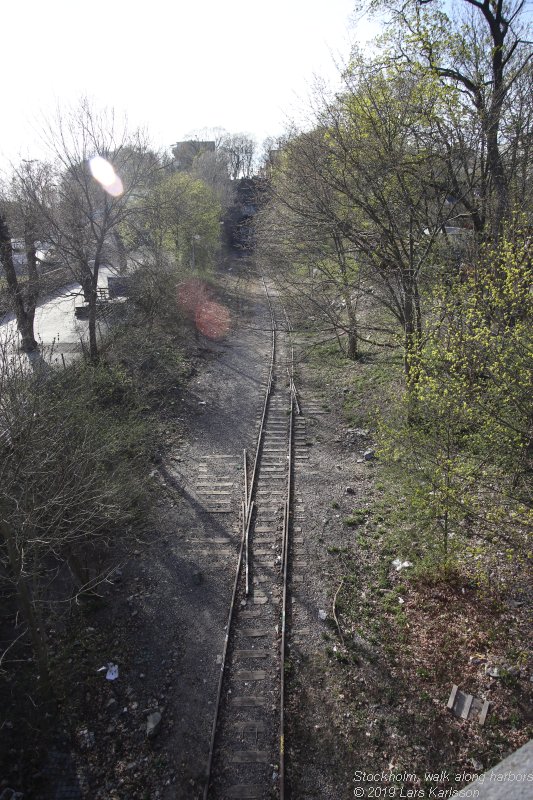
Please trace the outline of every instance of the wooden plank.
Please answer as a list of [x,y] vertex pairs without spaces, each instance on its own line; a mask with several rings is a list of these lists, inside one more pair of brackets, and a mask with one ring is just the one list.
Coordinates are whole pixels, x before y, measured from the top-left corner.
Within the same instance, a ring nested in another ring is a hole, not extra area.
[[485,700],[478,720],[480,725],[484,725],[489,708],[490,704],[489,701]]
[[228,760],[232,763],[239,763],[243,764],[248,763],[268,763],[270,759],[270,753],[267,751],[253,751],[236,751],[228,754]]
[[272,631],[265,629],[260,629],[252,628],[250,629],[246,629],[240,632],[242,635],[253,638],[259,638],[267,636],[272,634]]
[[269,701],[267,697],[263,697],[251,696],[248,695],[244,696],[234,696],[232,699],[232,705],[239,708],[254,707],[264,707],[268,705]]
[[236,729],[243,735],[250,732],[255,734],[256,733],[263,732],[267,729],[264,720],[254,720],[252,721],[239,721],[234,724]]
[[458,685],[453,684],[452,689],[447,705],[447,708],[451,710],[453,708],[456,696],[458,689]]
[[222,487],[235,487],[235,482],[219,481],[215,479],[210,480],[197,483],[196,486],[200,488],[207,488],[211,487],[215,488]]
[[250,681],[261,680],[265,680],[267,673],[265,670],[238,670],[234,676],[235,680]]
[[240,649],[234,651],[234,655],[235,659],[245,658],[249,658],[256,659],[265,658],[270,655],[270,651],[262,649],[253,650],[247,649]]
[[231,496],[232,492],[228,490],[215,491],[209,490],[201,490],[197,492],[198,495],[203,497],[216,496]]
[[473,695],[466,695],[466,699],[464,707],[461,713],[461,717],[466,720],[468,717],[473,699]]

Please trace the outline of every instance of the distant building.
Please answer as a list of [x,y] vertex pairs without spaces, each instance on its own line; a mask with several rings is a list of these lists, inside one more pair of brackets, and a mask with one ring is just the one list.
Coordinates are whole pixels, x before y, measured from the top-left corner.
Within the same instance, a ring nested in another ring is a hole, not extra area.
[[259,171],[260,176],[267,179],[271,179],[276,166],[279,162],[281,157],[282,151],[281,147],[280,148],[272,149],[268,150],[268,155],[263,165]]
[[186,170],[191,169],[194,159],[203,153],[208,152],[215,152],[215,141],[206,141],[190,140],[178,142],[173,146],[172,151],[175,161],[174,165],[177,170]]

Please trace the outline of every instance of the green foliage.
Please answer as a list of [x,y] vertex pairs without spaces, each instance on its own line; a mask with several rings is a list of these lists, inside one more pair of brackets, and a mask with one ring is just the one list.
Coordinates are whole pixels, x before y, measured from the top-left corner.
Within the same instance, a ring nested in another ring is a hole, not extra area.
[[497,246],[485,244],[476,263],[464,268],[463,274],[437,294],[436,312],[427,325],[419,365],[418,381],[405,394],[402,408],[396,418],[381,424],[382,456],[404,468],[408,463],[410,476],[404,479],[412,509],[420,523],[437,535],[443,558],[449,557],[450,536],[457,533],[458,524],[475,525],[478,530],[492,531],[496,536],[523,536],[532,523],[530,487],[532,418],[531,409],[531,379],[533,364],[532,318],[533,302],[530,290],[532,279],[530,241],[523,218],[516,218]]
[[202,181],[186,173],[174,173],[163,180],[152,192],[147,204],[151,215],[149,232],[151,237],[172,254],[180,265],[205,270],[213,266],[214,258],[220,246],[220,229],[221,207],[213,191]]

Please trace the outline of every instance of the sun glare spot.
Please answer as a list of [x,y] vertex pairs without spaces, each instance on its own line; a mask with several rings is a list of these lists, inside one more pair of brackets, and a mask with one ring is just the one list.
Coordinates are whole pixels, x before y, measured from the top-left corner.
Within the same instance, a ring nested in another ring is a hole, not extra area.
[[90,171],[95,180],[101,184],[105,191],[113,197],[118,197],[123,191],[123,184],[121,179],[116,173],[112,164],[102,157],[98,155],[91,158],[89,162]]
[[230,324],[230,317],[228,309],[222,305],[214,301],[206,301],[196,309],[195,318],[196,325],[199,331],[208,338],[216,340],[223,338],[229,332]]
[[180,285],[178,295],[178,303],[182,310],[193,320],[197,330],[206,337],[216,340],[221,339],[229,333],[231,320],[229,311],[226,307],[210,298],[211,289],[200,279],[191,279]]

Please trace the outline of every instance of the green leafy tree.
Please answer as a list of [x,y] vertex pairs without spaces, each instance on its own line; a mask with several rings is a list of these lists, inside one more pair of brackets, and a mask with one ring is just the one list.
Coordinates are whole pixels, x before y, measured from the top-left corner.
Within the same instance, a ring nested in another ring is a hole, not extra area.
[[[439,271],[435,256],[445,225],[454,213],[455,204],[449,201],[448,166],[435,142],[435,125],[442,111],[442,94],[431,77],[422,82],[416,81],[408,70],[382,69],[380,64],[366,62],[360,57],[354,58],[345,74],[345,90],[333,99],[320,98],[314,130],[300,133],[285,149],[289,158],[289,180],[278,196],[298,219],[302,231],[312,223],[329,245],[330,263],[334,263],[341,279],[351,273],[348,283],[356,276],[358,292],[371,294],[400,326],[391,332],[394,342],[404,348],[407,380],[416,381],[416,358],[422,342],[423,307],[420,287],[433,283]],[[342,292],[348,289],[340,281]]]
[[[459,92],[461,112],[453,121],[449,119],[442,125],[443,143],[454,158],[460,157],[463,163],[465,180],[457,185],[461,200],[477,227],[482,228],[488,214],[493,235],[498,234],[512,210],[512,161],[509,156],[516,151],[504,137],[504,131],[511,132],[507,119],[518,107],[513,103],[515,88],[529,68],[531,61],[531,49],[522,13],[525,7],[525,0],[456,0],[450,4],[438,0],[408,0],[398,5],[375,0],[369,5],[389,13],[391,21],[389,28],[389,58],[410,68],[415,76],[426,74],[435,76],[443,87],[451,87]],[[462,135],[464,130],[475,130],[475,138]],[[459,116],[463,122],[458,126]]]
[[467,267],[454,285],[439,292],[436,305],[439,311],[428,324],[419,367],[419,379],[406,400],[410,413],[410,424],[389,425],[383,451],[393,459],[399,457],[414,469],[417,484],[411,487],[411,501],[431,525],[437,525],[442,533],[441,546],[446,553],[450,531],[459,520],[468,522],[479,533],[485,532],[509,540],[524,536],[533,523],[531,508],[531,475],[533,464],[533,418],[531,403],[533,364],[531,235],[523,218],[516,218],[505,230],[497,245],[485,244],[476,261]]
[[[320,159],[329,157],[323,141],[323,132],[318,130],[295,138],[287,142],[272,174],[269,201],[260,213],[256,225],[258,256],[266,270],[270,270],[304,313],[312,311],[336,337],[342,350],[351,360],[358,357],[360,335],[357,314],[360,273],[350,243],[343,234],[342,215],[342,201],[327,182],[320,179]],[[347,342],[344,348],[343,334]]]
[[148,216],[148,225],[145,230],[145,239],[158,250],[162,248],[171,253],[180,267],[196,270],[206,270],[212,267],[220,246],[220,230],[221,208],[214,192],[203,181],[186,173],[175,173],[164,178],[152,191],[147,198]]

